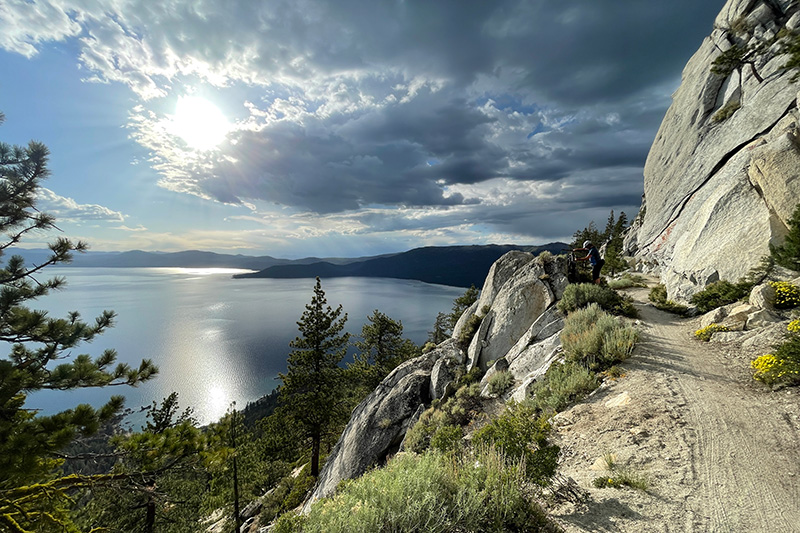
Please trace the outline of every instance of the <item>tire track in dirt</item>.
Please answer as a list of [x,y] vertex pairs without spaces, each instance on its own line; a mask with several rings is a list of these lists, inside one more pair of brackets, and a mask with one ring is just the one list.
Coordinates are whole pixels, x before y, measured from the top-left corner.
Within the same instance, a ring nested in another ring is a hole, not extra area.
[[686,441],[690,451],[691,487],[686,500],[686,531],[787,533],[800,532],[800,440],[790,412],[796,413],[796,393],[772,392],[756,388],[738,378],[734,365],[741,365],[741,361],[731,361],[717,345],[703,343],[692,338],[691,333],[697,326],[697,321],[676,320],[674,316],[653,308],[641,300],[646,291],[631,291],[639,304],[643,327],[639,353],[659,364],[672,390],[680,397],[678,405],[685,404]]

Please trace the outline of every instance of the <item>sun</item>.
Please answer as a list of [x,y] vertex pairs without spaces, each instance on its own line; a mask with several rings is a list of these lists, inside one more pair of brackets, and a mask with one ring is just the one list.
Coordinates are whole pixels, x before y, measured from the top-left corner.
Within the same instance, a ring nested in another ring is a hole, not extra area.
[[191,148],[201,151],[213,149],[223,141],[231,126],[221,111],[213,104],[204,98],[193,96],[185,96],[178,99],[171,125],[171,132],[184,140]]

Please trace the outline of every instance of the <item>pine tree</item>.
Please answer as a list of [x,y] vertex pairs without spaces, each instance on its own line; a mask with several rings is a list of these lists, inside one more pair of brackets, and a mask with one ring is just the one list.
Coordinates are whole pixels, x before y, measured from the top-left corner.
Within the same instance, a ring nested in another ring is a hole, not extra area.
[[311,475],[315,477],[319,475],[319,459],[322,440],[340,421],[347,400],[344,371],[339,365],[345,356],[349,339],[349,333],[342,333],[347,317],[342,315],[342,305],[334,310],[327,303],[320,279],[316,278],[313,297],[297,323],[301,335],[289,344],[293,349],[288,358],[287,374],[278,374],[283,383],[279,388],[283,412],[298,421],[305,430],[305,435],[311,442]]
[[437,345],[449,338],[452,331],[451,320],[451,315],[439,311],[434,323],[433,330],[428,332],[428,342]]
[[[69,262],[73,252],[86,250],[87,244],[58,237],[49,247],[52,255],[40,265],[27,266],[21,256],[12,256],[4,265],[0,264],[0,339],[10,346],[10,355],[0,361],[0,524],[7,530],[64,531],[71,527],[66,511],[66,491],[110,479],[103,476],[58,476],[56,453],[72,441],[75,436],[93,434],[102,423],[120,412],[123,402],[122,396],[112,396],[109,402],[99,409],[83,404],[59,413],[46,416],[26,407],[28,394],[42,390],[71,390],[80,388],[138,384],[155,376],[157,370],[150,360],[144,360],[137,368],[115,363],[116,352],[108,349],[94,359],[87,354],[71,355],[81,343],[90,341],[113,325],[115,314],[107,310],[92,323],[83,322],[76,311],[63,318],[51,318],[44,310],[35,310],[28,307],[36,299],[65,286],[64,278],[39,279],[39,275],[46,266]],[[57,229],[53,217],[36,209],[36,196],[42,180],[48,178],[47,160],[49,152],[43,144],[31,141],[26,148],[0,143],[0,232],[5,238],[0,244],[0,256],[32,231]]]
[[402,338],[403,328],[401,321],[396,321],[376,309],[371,316],[367,316],[368,321],[362,328],[361,336],[362,340],[354,343],[360,351],[354,355],[355,363],[349,368],[356,373],[356,379],[370,392],[397,366],[402,362],[419,354],[419,350],[410,340]]

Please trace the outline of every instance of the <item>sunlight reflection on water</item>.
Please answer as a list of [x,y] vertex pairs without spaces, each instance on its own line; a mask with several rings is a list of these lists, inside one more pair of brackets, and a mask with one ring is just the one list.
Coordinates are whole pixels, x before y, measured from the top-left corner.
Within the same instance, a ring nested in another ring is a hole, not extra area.
[[[29,405],[49,414],[82,403],[100,406],[114,393],[127,396],[126,405],[134,409],[178,392],[180,407],[192,406],[200,423],[207,423],[220,418],[235,400],[239,409],[278,386],[277,373],[286,371],[286,358],[290,351],[289,342],[297,336],[297,322],[313,292],[314,280],[231,279],[231,274],[242,271],[229,269],[130,268],[51,268],[51,275],[64,275],[69,283],[67,289],[40,299],[35,307],[49,310],[50,316],[61,317],[71,310],[79,310],[84,320],[90,321],[106,308],[118,313],[117,325],[87,345],[82,346],[72,353],[88,353],[94,357],[106,348],[118,349],[120,362],[137,365],[142,358],[152,358],[160,369],[159,377],[136,388],[90,389],[68,392],[41,392],[30,396]],[[418,343],[423,343],[438,312],[449,312],[454,298],[465,290],[404,280],[340,278],[323,280],[323,287],[332,308],[342,304],[344,312],[348,313],[347,331],[356,335],[375,308],[404,323],[404,336]]]

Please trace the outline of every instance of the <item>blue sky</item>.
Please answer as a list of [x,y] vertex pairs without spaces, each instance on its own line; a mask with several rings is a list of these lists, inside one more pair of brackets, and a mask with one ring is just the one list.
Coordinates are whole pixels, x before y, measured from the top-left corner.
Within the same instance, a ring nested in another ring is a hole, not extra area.
[[[84,239],[96,250],[203,250],[284,257],[373,255],[427,245],[502,243],[534,244],[566,239],[593,219],[602,227],[610,209],[634,216],[640,205],[643,163],[686,61],[710,32],[723,0],[450,1],[174,0],[5,0],[0,9],[0,109],[6,114],[0,140],[17,145],[38,139],[50,147],[52,177],[45,182],[39,206],[55,215],[66,236]],[[25,244],[39,246],[49,238],[43,234]]]

